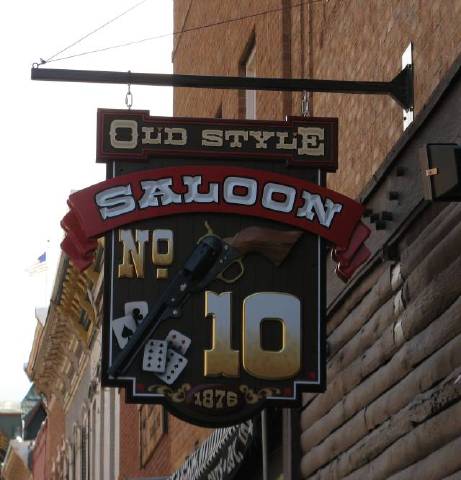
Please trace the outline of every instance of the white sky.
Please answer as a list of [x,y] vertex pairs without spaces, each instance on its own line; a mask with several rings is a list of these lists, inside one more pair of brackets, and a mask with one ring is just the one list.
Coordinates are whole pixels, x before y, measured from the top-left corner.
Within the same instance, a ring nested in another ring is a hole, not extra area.
[[[94,29],[136,4],[140,0],[81,0],[72,2],[59,0],[15,0],[4,3],[0,20],[1,61],[0,74],[0,101],[2,108],[0,119],[0,142],[1,174],[0,203],[1,231],[0,238],[1,266],[0,303],[2,310],[0,333],[0,400],[21,401],[30,385],[23,369],[30,351],[36,324],[34,309],[48,303],[59,251],[58,247],[63,235],[59,222],[67,210],[66,201],[71,190],[81,189],[104,179],[105,167],[95,164],[96,108],[125,108],[127,86],[30,81],[30,67],[41,57],[47,59]],[[63,54],[67,55],[172,32],[172,0],[148,0],[134,10]],[[48,68],[54,68],[171,73],[172,35],[162,39],[149,41],[139,45],[47,64]],[[172,115],[172,88],[144,87],[134,85],[132,89],[134,100],[133,108],[150,110],[151,115]],[[49,273],[31,277],[27,270],[46,249],[49,240]]]

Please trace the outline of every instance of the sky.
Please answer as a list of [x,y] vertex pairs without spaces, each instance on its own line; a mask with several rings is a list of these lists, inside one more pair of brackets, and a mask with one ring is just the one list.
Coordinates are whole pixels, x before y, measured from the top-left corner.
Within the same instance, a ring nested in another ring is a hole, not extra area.
[[[0,401],[20,401],[31,387],[23,368],[29,357],[36,325],[35,308],[48,306],[60,251],[59,244],[64,236],[59,223],[67,211],[66,201],[70,193],[103,180],[105,176],[105,166],[95,163],[96,127],[96,108],[125,108],[126,85],[111,85],[30,81],[30,70],[33,63],[50,57],[132,7],[136,8],[58,56],[67,56],[160,35],[166,36],[136,45],[49,63],[44,67],[69,69],[172,73],[171,54],[173,37],[172,0],[106,0],[69,2],[60,0],[13,0],[3,6],[0,21],[0,38],[2,49],[0,72],[1,134],[0,242],[1,262],[0,303],[3,315],[0,322]],[[131,87],[134,109],[150,110],[151,115],[172,115],[172,88],[135,86]],[[45,273],[30,274],[29,269],[46,250],[48,268]]]

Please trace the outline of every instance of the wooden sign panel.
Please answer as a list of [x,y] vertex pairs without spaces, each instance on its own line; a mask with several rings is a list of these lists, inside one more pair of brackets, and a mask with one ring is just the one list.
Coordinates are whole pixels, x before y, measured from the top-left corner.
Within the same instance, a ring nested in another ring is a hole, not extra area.
[[[123,112],[118,119],[116,111],[99,111],[98,145],[106,152],[99,160],[107,161],[107,180],[71,195],[69,199],[71,210],[62,222],[67,234],[63,246],[77,265],[86,268],[96,237],[105,234],[105,275],[102,385],[125,387],[129,402],[162,404],[179,417],[196,424],[215,427],[243,422],[268,405],[300,406],[302,392],[324,391],[325,385],[325,307],[324,238],[346,253],[363,211],[359,204],[323,186],[324,172],[295,163],[281,162],[278,156],[243,152],[241,158],[226,151],[201,156],[158,152],[138,146],[139,132],[144,132],[161,122],[141,112]],[[212,130],[215,120],[200,119],[186,133],[190,145],[199,145],[205,129]],[[325,153],[336,149],[336,136],[331,132],[322,136]],[[184,119],[169,119],[169,129],[185,128]],[[127,116],[140,124],[127,126]],[[137,149],[132,155],[125,141]],[[123,154],[112,150],[114,146],[126,150]],[[216,129],[223,128],[223,122],[217,121]]]
[[115,110],[99,109],[98,114],[98,125],[97,160],[101,162],[124,160],[130,162],[146,161],[150,157],[170,156],[186,158],[224,158],[228,160],[259,159],[263,162],[270,160],[284,161],[287,165],[335,171],[337,167],[337,118],[289,117],[286,122],[274,121],[156,117],[150,117],[148,111],[130,110]]
[[[237,423],[249,418],[268,404],[298,405],[302,391],[320,391],[324,389],[323,268],[323,241],[319,236],[261,217],[211,212],[207,213],[180,213],[135,222],[112,230],[106,237],[104,351],[104,384],[126,386],[129,401],[163,403],[176,415],[190,422],[210,426],[223,426]],[[165,292],[179,298],[167,315],[157,314],[158,325],[153,332],[147,329],[141,348],[127,357],[128,367],[112,374],[111,369],[144,319],[164,300]],[[210,232],[226,241],[217,255],[229,244],[233,256],[243,263],[230,262],[227,270],[214,270],[214,258],[202,260],[199,249],[209,247],[206,254],[214,255],[215,243],[200,245],[199,240]],[[134,170],[135,164],[119,162],[112,164],[114,177]],[[304,176],[315,182],[318,173],[305,171]],[[213,276],[203,288],[201,284],[210,270]],[[201,169],[205,172],[210,162],[202,161]],[[176,277],[183,269],[188,269],[178,281]],[[173,163],[153,160],[154,165]],[[175,161],[179,169],[182,161]]]

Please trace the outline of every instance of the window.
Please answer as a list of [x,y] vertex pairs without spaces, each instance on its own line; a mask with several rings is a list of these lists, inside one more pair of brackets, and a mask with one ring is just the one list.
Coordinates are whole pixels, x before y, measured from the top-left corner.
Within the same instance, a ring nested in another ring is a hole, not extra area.
[[83,416],[82,425],[74,430],[75,434],[75,443],[76,447],[74,450],[74,474],[72,478],[76,480],[90,480],[90,460],[89,455],[91,446],[90,443],[90,414],[85,407],[85,413]]
[[139,410],[140,420],[140,457],[141,467],[145,466],[149,460],[163,435],[166,431],[166,414],[162,405],[142,405]]
[[78,455],[80,436],[79,438],[80,433],[77,425],[74,425],[73,428],[72,441],[70,446],[69,463],[69,476],[70,480],[78,480]]
[[84,309],[81,309],[79,318],[79,322],[83,327],[86,331],[87,331],[90,325],[91,321],[87,313]]
[[94,268],[97,273],[101,272],[103,267],[104,255],[104,249],[100,246],[97,247],[94,263]]
[[71,468],[71,445],[68,440],[66,440],[64,446],[64,457],[65,455],[64,464],[64,480],[72,480],[71,473],[72,475]]
[[85,428],[86,432],[86,444],[87,442],[86,449],[86,478],[92,478],[90,477],[91,467],[91,450],[92,446],[91,435],[92,431],[91,426],[91,418],[90,411],[88,411],[88,415],[87,415]]
[[[256,119],[256,90],[245,90],[245,119]],[[256,72],[255,49],[254,43],[249,52],[245,62],[245,73],[244,71],[246,77],[256,77]]]
[[80,452],[80,471],[81,475],[80,476],[81,480],[87,480],[87,431],[85,426],[82,426],[81,430],[80,431],[81,435]]
[[[257,75],[256,60],[256,49],[255,32],[252,32],[247,42],[239,61],[239,76],[244,77],[255,78]],[[244,119],[256,119],[257,115],[256,106],[256,90],[239,90],[238,95],[238,102],[239,118]]]
[[96,399],[94,399],[91,410],[91,441],[90,439],[91,450],[89,450],[90,454],[90,466],[89,471],[92,478],[96,478],[96,464],[97,454],[96,447],[97,449],[96,436],[96,428],[97,408]]

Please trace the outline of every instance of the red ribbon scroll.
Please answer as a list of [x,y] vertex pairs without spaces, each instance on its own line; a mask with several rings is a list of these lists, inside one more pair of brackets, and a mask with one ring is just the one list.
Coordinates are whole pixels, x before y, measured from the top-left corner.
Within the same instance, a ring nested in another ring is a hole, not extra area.
[[[96,239],[107,232],[125,225],[148,219],[184,213],[210,213],[233,214],[265,218],[299,228],[321,236],[337,246],[334,251],[338,262],[338,274],[344,279],[348,279],[370,254],[363,243],[369,234],[369,229],[359,221],[364,210],[361,204],[341,194],[313,183],[293,177],[255,169],[218,166],[214,167],[195,165],[144,170],[121,176],[99,183],[72,194],[68,201],[71,210],[60,223],[66,232],[66,237],[61,246],[73,261],[76,267],[83,270],[91,264],[92,254],[96,247]],[[212,189],[216,194],[208,201],[202,196]],[[198,187],[191,187],[193,182],[198,183]]]

